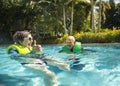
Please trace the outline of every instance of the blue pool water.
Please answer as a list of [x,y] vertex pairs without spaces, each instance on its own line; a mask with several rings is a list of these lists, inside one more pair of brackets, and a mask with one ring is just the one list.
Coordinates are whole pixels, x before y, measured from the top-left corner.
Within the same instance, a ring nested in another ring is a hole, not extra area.
[[[70,63],[68,59],[77,58],[77,62],[74,64],[78,64],[69,71],[67,71],[59,70],[58,68],[50,66],[50,70],[54,71],[56,74],[57,78],[59,82],[59,86],[120,86],[120,44],[86,44],[88,45],[83,45],[85,48],[89,50],[90,51],[85,51],[79,54],[71,54],[59,53],[57,52],[61,49],[61,45],[43,45],[43,53],[46,55],[50,56],[50,58],[56,58],[62,61],[66,61],[69,65]],[[39,73],[39,71],[30,69],[23,66],[18,62],[14,60],[10,59],[10,58],[6,53],[6,46],[0,46],[0,86],[44,86],[43,78],[42,77]]]

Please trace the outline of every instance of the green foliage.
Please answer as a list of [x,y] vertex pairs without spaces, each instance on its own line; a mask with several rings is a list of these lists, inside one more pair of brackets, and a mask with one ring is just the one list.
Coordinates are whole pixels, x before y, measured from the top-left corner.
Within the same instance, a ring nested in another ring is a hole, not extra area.
[[115,5],[114,0],[110,0],[110,3],[111,9],[106,10],[105,15],[106,13],[106,21],[104,25],[102,26],[105,28],[113,29],[112,28],[112,27],[116,27],[119,28],[120,26],[120,3],[116,4]]
[[[63,8],[65,8],[66,16],[66,24],[68,32],[69,32],[71,23],[71,16],[72,2],[74,2],[74,6],[73,25],[73,33],[75,36],[77,40],[84,42],[112,42],[110,38],[112,37],[113,41],[119,41],[119,34],[117,31],[116,34],[114,34],[112,32],[108,34],[109,29],[115,30],[114,29],[115,26],[118,29],[120,26],[120,4],[115,5],[114,2],[112,2],[110,3],[111,9],[102,11],[106,13],[106,19],[107,19],[104,25],[104,28],[109,28],[107,29],[103,29],[99,30],[103,33],[91,33],[90,24],[90,17],[91,5],[88,1],[90,0],[0,0],[0,32],[7,33],[11,40],[13,35],[15,31],[20,30],[26,30],[26,29],[31,31],[34,32],[34,36],[39,42],[40,43],[48,43],[48,41],[51,43],[64,43],[65,40],[67,36],[64,32],[63,13]],[[50,37],[49,38],[43,38],[40,36],[40,32],[48,32],[50,33]],[[63,34],[63,37],[59,38],[56,35],[57,32],[59,32]],[[103,6],[109,7],[109,3],[107,3]],[[103,23],[105,21],[102,21],[102,25]],[[44,40],[45,39],[46,42],[43,42]],[[84,32],[88,32],[89,33],[84,33]],[[95,38],[94,40],[91,38]],[[95,1],[97,0],[93,0]]]
[[80,33],[76,34],[75,37],[77,41],[81,41],[83,43],[107,43],[116,42],[120,42],[120,30],[116,30],[108,31],[106,30],[105,32],[95,33],[90,32]]
[[[11,30],[12,31],[12,35],[15,31],[20,30],[25,30],[25,29],[37,32],[38,31],[51,31],[55,32],[60,31],[58,32],[64,33],[63,24],[63,7],[65,7],[66,11],[66,15],[67,15],[66,19],[67,24],[69,24],[67,28],[69,30],[71,16],[71,12],[72,6],[71,8],[71,3],[74,2],[75,8],[74,7],[75,11],[74,16],[75,19],[73,28],[77,28],[74,30],[76,30],[80,31],[85,29],[89,27],[88,22],[86,18],[88,16],[90,9],[89,10],[89,5],[88,0],[82,0],[84,1],[78,0],[43,0],[0,0],[0,30],[3,30],[9,34],[11,34]],[[81,17],[81,18],[79,22],[78,20],[78,17]],[[78,28],[80,27],[81,29]],[[80,16],[84,16],[82,17]],[[7,17],[7,21],[6,19]],[[76,16],[77,15],[79,16]],[[85,22],[82,22],[83,21]]]
[[90,26],[88,25],[90,25],[88,17],[89,17],[90,13],[90,8],[91,8],[90,4],[89,4],[82,2],[80,2],[76,4],[75,7],[74,12],[75,10],[74,15],[74,27],[76,31],[87,31],[88,30]]
[[[97,10],[99,14],[99,11],[101,10],[101,22],[102,20],[101,25],[103,26],[106,20],[106,14],[105,16],[106,10],[110,10],[111,8],[110,3],[109,2],[101,1],[102,2],[98,2],[97,1],[96,6],[100,6],[101,4],[101,9],[100,9]],[[100,17],[100,14],[99,15]]]
[[[74,36],[77,42],[78,41],[79,41],[83,43],[111,43],[120,42],[120,30],[113,30],[109,31],[111,30],[107,31],[106,29],[106,31],[98,33],[89,32],[85,32],[75,33]],[[65,43],[68,36],[68,34],[63,35],[65,36],[59,38],[57,37],[53,37],[40,39],[37,41],[42,41],[39,43],[46,44],[61,44]]]

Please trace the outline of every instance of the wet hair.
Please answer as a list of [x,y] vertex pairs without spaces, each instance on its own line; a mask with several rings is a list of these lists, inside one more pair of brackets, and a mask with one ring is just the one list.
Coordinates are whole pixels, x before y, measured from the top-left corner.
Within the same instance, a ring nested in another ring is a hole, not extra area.
[[30,34],[32,34],[30,32],[26,31],[17,31],[13,36],[13,41],[17,43],[19,43],[19,41],[23,41],[25,37],[26,37]]

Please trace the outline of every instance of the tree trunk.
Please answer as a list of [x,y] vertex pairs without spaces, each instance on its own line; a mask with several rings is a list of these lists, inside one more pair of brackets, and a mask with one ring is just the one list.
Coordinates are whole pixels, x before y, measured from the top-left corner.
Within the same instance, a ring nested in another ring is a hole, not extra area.
[[98,26],[98,32],[100,32],[101,26],[101,0],[100,0],[99,7],[99,13]]
[[63,19],[64,27],[64,33],[67,34],[66,22],[66,18],[65,7],[63,5],[63,17],[64,21]]
[[74,8],[74,4],[72,0],[72,5],[71,18],[71,22],[70,31],[70,35],[74,34],[73,33],[73,20]]
[[95,32],[94,21],[94,2],[95,1],[91,0],[91,28],[93,31],[94,32]]

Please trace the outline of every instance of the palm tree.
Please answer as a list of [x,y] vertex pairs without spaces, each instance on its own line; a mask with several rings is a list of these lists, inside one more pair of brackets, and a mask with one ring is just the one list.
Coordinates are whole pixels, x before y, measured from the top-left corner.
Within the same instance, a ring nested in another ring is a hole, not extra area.
[[98,32],[100,32],[101,26],[105,23],[106,19],[106,14],[105,16],[106,9],[110,9],[111,8],[109,3],[107,2],[105,2],[101,0],[95,5],[99,6],[99,13],[98,26]]
[[93,31],[94,32],[95,32],[94,21],[94,0],[91,0],[91,28]]
[[101,0],[100,0],[99,5],[99,13],[98,26],[98,32],[100,32],[101,24]]

